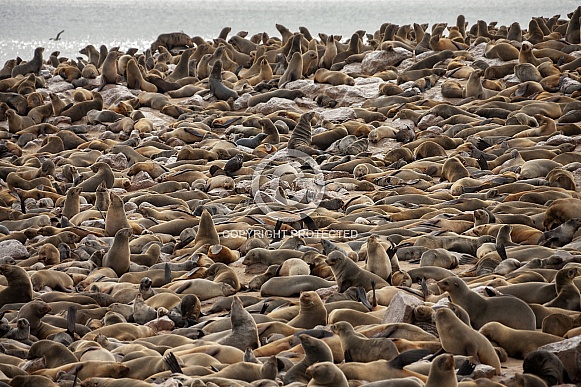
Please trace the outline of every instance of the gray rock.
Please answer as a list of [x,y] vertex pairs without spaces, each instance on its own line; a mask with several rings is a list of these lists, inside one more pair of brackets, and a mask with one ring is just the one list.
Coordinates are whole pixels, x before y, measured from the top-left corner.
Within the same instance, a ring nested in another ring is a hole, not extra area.
[[343,107],[335,109],[328,109],[321,112],[320,115],[321,120],[325,120],[333,122],[342,122],[356,118],[356,114],[354,109],[347,107]]
[[143,171],[139,171],[136,175],[132,176],[131,181],[131,190],[136,190],[145,189],[154,186],[156,183],[147,172]]
[[399,291],[392,299],[384,315],[382,323],[412,323],[413,319],[413,311],[416,306],[424,304],[423,302],[417,298],[402,291]]
[[399,65],[404,60],[411,57],[412,53],[403,48],[396,47],[389,50],[383,50],[373,51],[365,55],[365,56],[361,64],[361,69],[364,74],[371,75],[384,70],[391,66]]
[[249,112],[254,113],[258,113],[266,115],[273,113],[277,111],[285,110],[294,112],[299,113],[303,113],[304,111],[300,109],[294,101],[283,98],[275,97],[264,103],[260,103],[253,107],[248,109]]
[[108,106],[116,104],[121,101],[129,100],[135,98],[136,94],[132,93],[128,88],[124,86],[114,85],[106,85],[100,92],[103,98],[104,106]]
[[546,345],[538,348],[538,350],[543,350],[554,353],[561,360],[573,382],[577,383],[581,383],[581,336],[577,336],[562,341]]
[[98,157],[97,162],[103,162],[107,164],[114,170],[125,170],[128,166],[128,160],[126,156],[122,153],[114,154],[109,153]]
[[249,93],[244,93],[238,98],[234,101],[233,106],[233,110],[237,110],[246,109],[248,106],[248,100],[253,96]]
[[0,255],[4,257],[10,257],[17,260],[22,259],[28,258],[30,255],[27,249],[22,243],[17,240],[8,240],[0,242]]

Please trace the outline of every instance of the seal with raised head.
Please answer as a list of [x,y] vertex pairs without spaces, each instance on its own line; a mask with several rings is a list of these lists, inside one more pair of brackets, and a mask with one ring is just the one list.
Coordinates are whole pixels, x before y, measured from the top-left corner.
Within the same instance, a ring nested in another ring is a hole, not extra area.
[[[449,277],[437,282],[438,286],[443,291],[447,291],[453,303],[458,305],[468,312],[471,324],[475,329],[479,329],[486,323],[490,321],[496,321],[515,329],[536,330],[536,318],[531,308],[523,301],[518,298],[511,296],[498,296],[485,298],[470,290],[466,283],[458,277]],[[505,313],[508,309],[512,313]]]
[[32,300],[33,291],[31,281],[25,270],[18,266],[6,264],[2,264],[0,267],[0,273],[7,279],[7,287],[0,291],[0,307],[7,304],[18,303],[25,303]]
[[436,325],[442,346],[446,352],[454,354],[469,356],[473,357],[476,362],[486,364],[494,367],[497,375],[499,375],[501,370],[500,361],[491,343],[480,333],[468,326],[457,317],[452,310],[445,308],[437,309],[436,316]]

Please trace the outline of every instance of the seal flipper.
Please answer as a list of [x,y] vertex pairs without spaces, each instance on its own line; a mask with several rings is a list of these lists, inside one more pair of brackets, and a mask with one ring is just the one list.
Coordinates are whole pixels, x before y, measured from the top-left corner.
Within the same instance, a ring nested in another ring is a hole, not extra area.
[[352,356],[350,351],[348,350],[344,352],[344,358],[345,362],[353,362]]
[[77,309],[76,307],[71,305],[68,309],[67,314],[67,333],[74,341],[75,339],[75,329]]
[[429,350],[423,349],[417,349],[413,350],[409,350],[401,353],[397,356],[391,360],[387,363],[392,367],[397,369],[401,369],[407,365],[411,364],[421,359],[430,354]]
[[508,258],[507,256],[506,249],[503,243],[497,243],[496,246],[496,250],[500,257],[503,261],[507,259]]
[[164,280],[166,284],[169,284],[172,280],[172,273],[171,268],[167,262],[164,266]]
[[361,287],[357,287],[357,295],[358,301],[362,303],[365,307],[369,309],[370,311],[373,310],[373,307],[369,302],[364,288],[360,286]]
[[165,357],[163,357],[164,364],[169,368],[172,373],[176,373],[183,374],[183,372],[173,352],[169,352]]
[[458,370],[456,374],[462,376],[467,376],[471,374],[474,370],[476,366],[474,363],[473,363],[468,359],[466,359],[462,364]]

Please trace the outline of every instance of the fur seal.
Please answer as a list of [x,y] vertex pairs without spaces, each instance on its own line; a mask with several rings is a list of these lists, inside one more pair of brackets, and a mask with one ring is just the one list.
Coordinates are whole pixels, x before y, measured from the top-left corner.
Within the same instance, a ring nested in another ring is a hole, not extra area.
[[561,337],[541,332],[534,331],[513,329],[505,326],[497,322],[491,321],[482,326],[479,331],[483,335],[492,342],[505,349],[510,357],[522,359],[529,353],[536,350],[541,346],[563,340]]
[[333,362],[333,355],[329,346],[323,340],[304,334],[299,334],[298,337],[305,354],[303,359],[288,370],[283,378],[285,384],[296,382],[309,383],[309,378],[306,374],[307,368],[316,363],[329,362]]
[[38,75],[42,67],[43,61],[43,57],[44,47],[37,47],[34,52],[33,59],[27,62],[16,65],[12,70],[11,76],[14,78],[18,75],[25,75],[31,73]]
[[235,295],[232,302],[230,317],[232,325],[232,332],[217,342],[223,345],[228,345],[245,351],[247,348],[256,349],[260,344],[256,323],[250,314],[244,309],[242,301]]
[[212,70],[210,74],[208,84],[209,82],[210,93],[220,100],[226,101],[230,99],[236,100],[238,97],[238,93],[228,87],[223,83],[222,74],[222,60],[217,60],[213,65]]
[[332,332],[340,336],[341,341],[341,345],[346,361],[362,362],[365,363],[381,359],[390,360],[396,357],[399,353],[398,349],[391,339],[387,338],[368,338],[360,334],[355,332],[352,325],[346,321],[339,321],[331,325]]
[[300,294],[299,301],[299,314],[287,323],[292,327],[307,329],[315,328],[318,325],[327,325],[327,311],[321,300],[320,296],[314,291],[305,291]]
[[432,360],[427,380],[425,386],[429,387],[448,386],[452,387],[458,385],[455,372],[455,366],[454,357],[449,354],[441,354]]
[[499,358],[491,344],[483,335],[469,327],[456,316],[452,310],[445,308],[437,309],[436,316],[436,325],[442,346],[446,352],[454,354],[470,356],[478,363],[486,364],[495,368],[497,376],[500,374],[501,367]]
[[[443,291],[447,291],[453,303],[458,305],[468,312],[472,326],[476,329],[480,329],[484,324],[490,321],[496,321],[515,329],[532,330],[536,330],[536,319],[534,314],[530,307],[523,301],[515,297],[509,296],[500,296],[485,298],[470,290],[465,282],[461,279],[457,277],[449,277],[437,282],[438,286]],[[511,310],[510,314],[505,313],[504,310]]]
[[98,186],[104,181],[106,188],[112,188],[114,184],[115,177],[111,168],[108,164],[102,162],[98,162],[91,165],[91,169],[94,173],[94,175],[83,181],[79,185],[83,190],[83,192],[95,192]]
[[348,387],[349,385],[347,379],[341,369],[331,362],[319,362],[308,367],[305,373],[307,376],[312,378],[307,385],[309,387]]
[[389,285],[387,281],[375,274],[362,269],[340,251],[337,250],[330,253],[325,261],[331,268],[338,285],[339,286],[338,291],[342,293],[350,287],[353,286],[357,287],[359,286],[363,287],[366,291],[370,291],[372,288],[372,282],[375,282],[377,288],[381,288]]
[[32,300],[33,291],[31,282],[25,270],[17,266],[6,264],[2,264],[0,267],[0,272],[6,279],[8,283],[6,288],[0,291],[0,306],[3,306],[7,304],[18,303],[22,302],[25,303]]
[[132,234],[131,228],[123,228],[116,232],[112,245],[103,258],[103,266],[112,268],[118,276],[120,276],[128,271],[130,266],[130,258],[129,239]]

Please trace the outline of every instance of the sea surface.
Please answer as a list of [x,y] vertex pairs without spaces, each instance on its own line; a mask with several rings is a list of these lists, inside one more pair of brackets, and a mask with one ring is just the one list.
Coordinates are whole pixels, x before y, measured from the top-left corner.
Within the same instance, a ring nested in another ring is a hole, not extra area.
[[[232,27],[231,35],[243,30],[251,34],[266,32],[270,35],[280,36],[275,27],[276,22],[282,24],[292,31],[297,31],[300,26],[307,27],[313,36],[320,32],[339,35],[348,38],[354,32],[361,29],[373,34],[385,22],[400,24],[445,22],[455,24],[457,14],[464,14],[470,25],[480,19],[508,25],[514,21],[520,22],[525,29],[532,16],[550,17],[557,14],[564,18],[579,5],[577,1],[559,0],[530,0],[524,1],[502,0],[309,0],[80,0],[0,0],[0,67],[6,60],[19,56],[24,59],[32,58],[34,47],[45,46],[45,58],[53,51],[59,50],[63,56],[72,57],[82,56],[77,52],[88,44],[114,46],[120,46],[124,50],[133,46],[143,51],[161,33],[182,31],[192,36],[198,35],[208,39],[215,38],[223,27],[228,26]],[[59,41],[48,40],[64,29]]]

